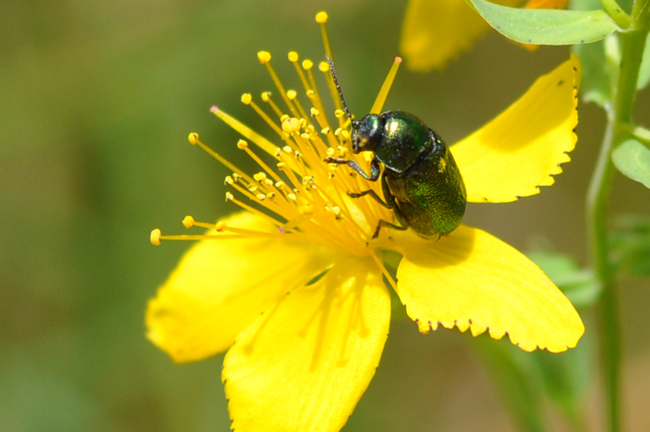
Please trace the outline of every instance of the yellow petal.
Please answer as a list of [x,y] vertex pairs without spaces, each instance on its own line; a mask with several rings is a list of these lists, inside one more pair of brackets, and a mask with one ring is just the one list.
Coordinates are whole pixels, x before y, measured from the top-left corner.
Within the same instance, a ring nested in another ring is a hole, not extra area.
[[[184,362],[196,360],[227,350],[240,332],[250,325],[262,312],[272,306],[288,292],[304,285],[332,264],[331,257],[322,253],[322,249],[308,243],[280,240],[276,238],[206,240],[196,243],[185,255],[175,270],[148,305],[146,316],[147,336],[151,341],[169,354],[175,362]],[[225,220],[230,226],[271,232],[274,228],[262,218],[246,213],[240,213]]]
[[[435,68],[440,69],[450,60],[454,58],[462,51],[468,49],[473,41],[482,35],[490,27],[479,14],[474,11],[466,4],[465,0],[410,0],[407,6],[400,45],[400,51],[405,58],[407,66],[413,70],[424,72]],[[501,0],[493,2],[513,7],[520,4],[522,0]]]
[[250,328],[243,332],[225,356],[223,375],[233,429],[239,432],[340,431],[375,373],[388,332],[390,317],[390,296],[376,267],[372,262],[347,258],[337,264],[319,281],[311,287],[292,292],[277,307],[259,318]]
[[511,342],[528,352],[539,348],[554,352],[560,352],[575,346],[584,332],[584,326],[577,312],[565,296],[535,264],[515,249],[484,231],[461,225],[457,230],[436,242],[423,240],[410,233],[399,233],[405,255],[397,271],[398,293],[410,317],[417,321],[420,331],[427,333],[441,325],[446,328],[458,327],[463,332],[469,328],[474,336],[488,330],[491,337],[499,339],[508,333]]
[[577,91],[579,84],[581,67],[578,58],[572,54],[570,59],[548,74],[538,79],[526,94],[496,118],[473,134],[450,148],[464,178],[469,202],[510,202],[522,197],[537,194],[541,186],[548,186],[554,183],[553,176],[562,173],[561,164],[570,161],[568,154],[575,146],[578,137],[573,131],[578,122],[577,105]]

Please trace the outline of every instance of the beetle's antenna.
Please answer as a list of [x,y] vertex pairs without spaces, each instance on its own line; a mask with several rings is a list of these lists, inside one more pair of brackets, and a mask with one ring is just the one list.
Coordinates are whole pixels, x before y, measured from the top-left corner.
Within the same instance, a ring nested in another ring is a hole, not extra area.
[[337,78],[333,61],[329,56],[326,56],[329,66],[332,77],[333,80],[339,94],[342,104],[347,115],[351,122],[352,129],[358,129],[358,121],[354,120],[348,107],[343,95],[342,90]]

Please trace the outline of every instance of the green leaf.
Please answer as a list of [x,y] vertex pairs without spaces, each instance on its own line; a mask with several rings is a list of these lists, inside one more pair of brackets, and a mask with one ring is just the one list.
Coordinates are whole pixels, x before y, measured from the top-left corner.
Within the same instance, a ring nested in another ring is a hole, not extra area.
[[583,416],[585,396],[590,386],[596,345],[592,333],[586,333],[580,341],[577,347],[559,355],[543,351],[537,351],[531,354],[537,362],[546,394],[553,403],[564,415],[571,426],[568,430],[586,430],[583,424],[584,420]]
[[521,430],[529,432],[543,432],[547,430],[546,423],[542,415],[544,411],[543,391],[544,387],[542,383],[541,373],[533,356],[529,353],[524,352],[506,341],[496,341],[482,335],[472,340],[472,347],[476,349],[486,365],[506,406],[510,409],[515,420],[519,423]]
[[595,43],[576,45],[572,46],[573,53],[577,55],[582,64],[582,78],[580,88],[584,102],[593,102],[603,107],[612,100],[611,89],[605,55],[605,49],[603,40]]
[[603,10],[585,11],[545,9],[518,9],[497,5],[484,0],[465,0],[471,3],[474,7],[489,24],[500,33],[511,39],[521,43],[545,45],[567,45],[588,43],[600,40],[618,29],[617,25]]
[[642,90],[647,86],[650,81],[650,33],[647,37],[641,65],[637,82],[637,90]]
[[533,252],[526,255],[539,266],[568,298],[575,307],[580,310],[585,310],[592,306],[596,301],[600,293],[600,286],[590,269],[581,268],[573,258],[567,255],[551,252]]
[[609,234],[610,245],[614,264],[620,269],[631,275],[643,277],[650,276],[650,217],[646,216],[625,214],[627,215],[619,215],[615,218],[613,230]]
[[612,152],[612,160],[619,171],[626,176],[631,179],[641,183],[648,188],[650,188],[650,150],[641,143],[635,139],[628,139]]

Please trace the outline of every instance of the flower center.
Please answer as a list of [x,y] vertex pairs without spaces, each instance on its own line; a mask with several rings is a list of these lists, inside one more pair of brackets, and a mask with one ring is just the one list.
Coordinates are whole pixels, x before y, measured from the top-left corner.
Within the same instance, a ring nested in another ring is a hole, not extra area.
[[[322,243],[335,250],[359,256],[367,256],[385,241],[386,234],[371,242],[371,238],[379,219],[391,220],[393,215],[368,195],[360,198],[349,198],[348,193],[359,193],[371,189],[381,196],[379,182],[369,182],[347,167],[324,162],[328,157],[354,160],[368,172],[372,153],[356,155],[351,152],[351,119],[346,118],[327,62],[321,61],[318,66],[336,108],[333,123],[327,117],[313,71],[314,63],[310,60],[299,61],[299,53],[289,52],[288,59],[293,64],[309,104],[303,105],[296,90],[286,89],[271,65],[271,54],[262,50],[257,55],[261,64],[265,65],[281,99],[277,104],[270,91],[261,93],[261,100],[266,107],[259,106],[248,92],[241,96],[241,101],[252,108],[274,131],[282,144],[276,145],[215,106],[210,111],[242,135],[236,146],[247,153],[260,167],[260,172],[250,175],[241,170],[200,141],[198,133],[189,134],[189,143],[199,146],[232,171],[224,182],[235,191],[226,193],[226,201],[234,204],[267,220],[277,228],[272,232],[262,232],[229,226],[222,222],[215,224],[196,221],[188,215],[182,223],[188,228],[195,226],[212,229],[209,233],[201,235],[162,235],[159,229],[151,232],[151,243],[158,245],[161,240],[189,240],[287,236],[299,241],[312,241]],[[401,60],[397,58],[371,110],[372,113],[380,113]],[[315,19],[321,24],[326,55],[333,58],[325,26],[327,15],[321,11]],[[250,147],[249,141],[275,159],[268,163]]]

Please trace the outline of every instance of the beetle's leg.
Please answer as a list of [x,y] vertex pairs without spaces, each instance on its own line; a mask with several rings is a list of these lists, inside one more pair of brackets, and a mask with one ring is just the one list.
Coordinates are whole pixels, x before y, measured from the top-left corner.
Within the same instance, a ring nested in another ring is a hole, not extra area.
[[405,217],[397,205],[396,201],[389,188],[385,177],[382,177],[382,190],[387,203],[386,207],[393,210],[396,218],[400,225],[397,225],[382,219],[379,220],[375,231],[371,239],[377,238],[382,227],[405,231],[409,228],[409,224]]
[[338,158],[327,157],[324,161],[328,163],[341,164],[346,164],[366,179],[371,181],[375,181],[379,178],[380,174],[380,168],[379,163],[375,158],[371,162],[370,171],[371,171],[370,175],[365,173],[363,170],[355,161]]
[[358,198],[362,197],[366,195],[369,195],[374,199],[380,204],[385,207],[389,209],[390,209],[394,208],[392,207],[381,199],[381,198],[374,190],[370,189],[371,190],[366,190],[358,193],[350,192],[347,193],[350,197],[354,198]]

